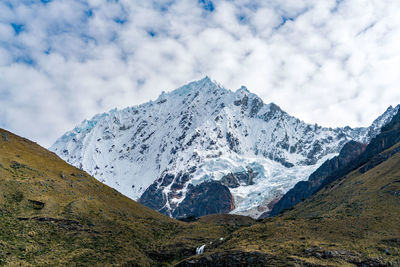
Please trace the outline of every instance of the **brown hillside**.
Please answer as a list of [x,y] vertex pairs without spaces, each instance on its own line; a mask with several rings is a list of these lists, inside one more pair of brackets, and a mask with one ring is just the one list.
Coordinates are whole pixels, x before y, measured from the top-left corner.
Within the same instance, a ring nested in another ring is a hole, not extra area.
[[226,235],[233,231],[232,227],[201,222],[188,224],[171,219],[137,203],[98,181],[83,171],[69,165],[53,153],[26,139],[0,129],[0,265],[20,265],[64,266],[68,265],[87,266],[97,265],[101,266],[125,264],[143,266],[151,266],[175,261],[194,254],[197,246]]

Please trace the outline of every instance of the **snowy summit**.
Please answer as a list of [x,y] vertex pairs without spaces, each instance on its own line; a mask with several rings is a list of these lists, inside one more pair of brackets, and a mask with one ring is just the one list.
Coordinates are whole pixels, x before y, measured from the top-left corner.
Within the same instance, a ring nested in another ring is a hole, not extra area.
[[289,115],[273,103],[265,104],[260,98],[243,87],[233,92],[206,77],[198,81],[192,82],[169,93],[162,93],[156,100],[121,110],[114,109],[107,113],[96,115],[90,120],[85,120],[81,124],[58,139],[50,149],[71,164],[85,170],[102,182],[116,189],[127,196],[173,217],[199,216],[211,213],[231,212],[256,217],[269,209],[268,204],[277,199],[299,181],[304,180],[327,159],[336,155],[347,141],[353,140],[366,143],[377,134],[381,126],[391,119],[399,107],[390,108],[369,127],[353,129],[349,127],[331,129],[309,124]]

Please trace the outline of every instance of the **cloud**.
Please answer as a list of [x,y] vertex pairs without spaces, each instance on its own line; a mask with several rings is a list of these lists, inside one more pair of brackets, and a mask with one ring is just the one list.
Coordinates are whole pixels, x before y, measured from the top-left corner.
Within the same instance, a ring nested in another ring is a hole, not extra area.
[[265,102],[274,102],[291,114],[307,121],[327,126],[356,126],[367,125],[390,105],[400,104],[399,76],[400,58],[398,51],[400,44],[400,2],[385,0],[328,0],[324,1],[310,0],[261,1],[239,0],[234,1],[212,0],[193,1],[185,0],[133,1],[77,0],[38,1],[21,0],[0,2],[0,127],[4,127],[48,146],[58,137],[84,119],[116,107],[121,108],[154,99],[164,90],[170,90],[207,75],[233,90],[244,85],[263,98]]

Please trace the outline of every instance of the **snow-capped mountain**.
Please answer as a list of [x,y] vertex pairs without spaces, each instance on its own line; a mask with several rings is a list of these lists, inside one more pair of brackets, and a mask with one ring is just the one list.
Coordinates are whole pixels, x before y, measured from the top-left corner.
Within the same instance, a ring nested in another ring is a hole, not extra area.
[[83,121],[80,125],[57,140],[50,149],[68,162],[85,170],[101,181],[133,199],[137,200],[146,205],[174,217],[196,216],[218,212],[229,212],[257,216],[269,209],[268,204],[291,188],[299,181],[304,180],[327,159],[336,155],[347,141],[352,140],[366,143],[379,132],[380,127],[391,119],[400,107],[390,108],[368,128],[324,128],[317,125],[308,124],[286,113],[273,103],[265,104],[260,98],[243,87],[234,92],[226,89],[207,78],[190,83],[169,93],[162,93],[157,100],[140,105],[97,115],[90,120]]

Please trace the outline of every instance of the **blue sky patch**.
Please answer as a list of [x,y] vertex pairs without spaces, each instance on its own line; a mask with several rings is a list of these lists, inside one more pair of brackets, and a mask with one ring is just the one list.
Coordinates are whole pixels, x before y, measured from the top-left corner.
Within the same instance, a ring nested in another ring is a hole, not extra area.
[[155,31],[151,30],[146,32],[152,37],[155,37],[157,34]]
[[84,12],[87,17],[92,17],[94,13],[93,14],[93,9],[89,9],[85,11]]
[[215,10],[215,7],[212,1],[210,0],[198,0],[199,4],[203,7],[203,9],[207,11],[212,12]]
[[13,28],[16,35],[17,33],[17,36],[20,32],[24,31],[24,24],[20,24],[12,23],[10,24]]
[[22,55],[24,56],[17,57],[15,61],[15,62],[20,63],[22,63],[33,66],[35,65],[35,61],[28,55]]
[[241,22],[242,24],[247,22],[248,20],[246,16],[247,15],[241,14],[237,16],[237,18],[240,24]]
[[127,19],[125,18],[114,18],[114,22],[118,23],[119,24],[123,24],[127,22]]
[[283,16],[281,17],[282,21],[279,25],[275,27],[275,30],[277,30],[284,26],[285,25],[287,21],[294,21],[295,19],[296,18]]

